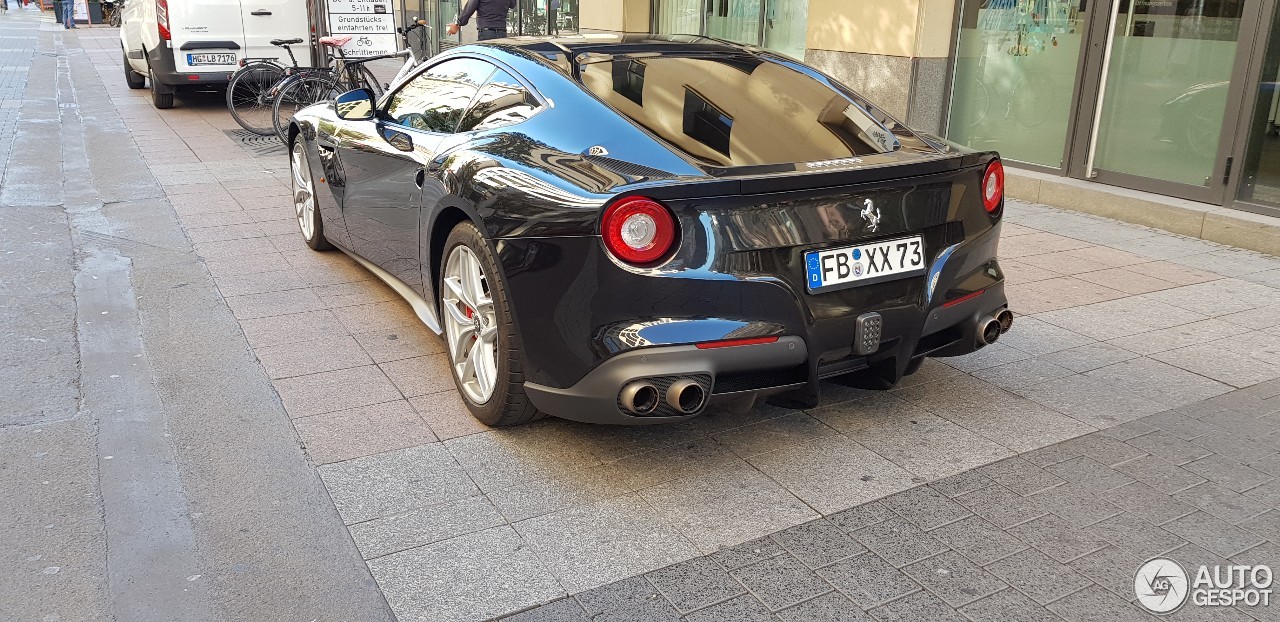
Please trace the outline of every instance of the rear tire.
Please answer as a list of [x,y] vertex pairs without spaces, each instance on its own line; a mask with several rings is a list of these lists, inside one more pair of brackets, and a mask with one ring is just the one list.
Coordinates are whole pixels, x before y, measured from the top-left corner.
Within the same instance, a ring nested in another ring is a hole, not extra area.
[[270,63],[255,63],[236,72],[227,86],[227,106],[232,116],[241,127],[257,135],[268,136],[272,135],[275,129],[272,119],[272,102],[269,98],[270,89],[285,75],[284,70]]
[[304,77],[293,82],[279,91],[273,103],[272,118],[274,129],[282,141],[287,140],[287,129],[290,121],[295,113],[309,106],[332,97],[333,79],[327,77]]
[[149,77],[153,104],[156,109],[171,109],[174,104],[174,92],[173,87],[161,84],[156,78],[154,70],[149,70]]
[[[542,417],[524,393],[523,352],[521,341],[515,330],[495,254],[477,228],[467,220],[453,228],[445,243],[437,292],[445,333],[445,339],[450,370],[463,401],[476,419],[490,426],[511,426],[525,423]],[[493,374],[488,383],[481,378]],[[470,275],[469,284],[462,281]]]
[[127,86],[133,90],[142,89],[146,87],[146,77],[134,71],[130,65],[127,52],[122,51],[124,74]]

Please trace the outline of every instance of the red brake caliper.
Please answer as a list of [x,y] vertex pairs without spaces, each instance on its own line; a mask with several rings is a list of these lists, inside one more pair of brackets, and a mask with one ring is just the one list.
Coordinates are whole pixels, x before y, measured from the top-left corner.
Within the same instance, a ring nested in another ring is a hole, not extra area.
[[[464,309],[465,317],[469,319],[473,317],[474,312],[472,308],[464,305]],[[478,339],[478,335],[474,334],[472,336],[472,341],[476,341]]]

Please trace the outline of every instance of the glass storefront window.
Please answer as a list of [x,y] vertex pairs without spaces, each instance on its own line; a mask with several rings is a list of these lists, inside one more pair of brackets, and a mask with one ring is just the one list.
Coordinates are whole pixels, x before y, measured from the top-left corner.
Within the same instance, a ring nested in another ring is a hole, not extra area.
[[745,44],[759,45],[802,60],[806,46],[806,33],[808,25],[808,0],[653,0],[654,32],[661,34],[700,34]]
[[1280,22],[1273,22],[1268,36],[1268,43],[1264,51],[1260,81],[1256,86],[1258,99],[1253,110],[1246,141],[1246,148],[1238,199],[1274,207],[1280,207],[1280,124],[1280,36]]
[[758,44],[760,39],[761,0],[707,0],[706,9],[706,35],[745,44]]
[[806,47],[806,34],[808,22],[808,0],[769,0],[767,4],[763,46],[802,61]]
[[1095,160],[1095,168],[1195,186],[1209,186],[1217,158],[1243,7],[1243,0],[1209,0],[1198,2],[1170,2],[1163,0],[1123,0],[1116,5],[1110,65],[1102,105]]
[[702,0],[655,0],[654,7],[655,21],[654,19],[655,32],[661,34],[701,34],[699,12]]
[[1088,0],[965,0],[963,4],[947,138],[975,149],[997,149],[1006,159],[1061,168],[1082,41],[1087,22]]

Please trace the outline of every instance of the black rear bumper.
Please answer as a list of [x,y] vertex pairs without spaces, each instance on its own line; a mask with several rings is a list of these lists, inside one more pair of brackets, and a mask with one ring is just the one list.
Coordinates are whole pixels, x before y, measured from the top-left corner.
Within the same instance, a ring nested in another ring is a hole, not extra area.
[[[925,357],[966,354],[982,347],[978,334],[979,323],[1007,308],[1002,281],[987,287],[982,293],[955,306],[936,310],[926,322],[927,332],[919,338],[885,335],[878,350],[868,355],[851,355],[828,360],[816,355],[799,335],[782,336],[774,342],[702,350],[692,344],[636,348],[604,361],[571,387],[557,388],[527,381],[524,388],[532,403],[542,411],[564,418],[593,423],[643,425],[675,422],[697,416],[710,404],[750,401],[763,396],[782,394],[797,407],[811,407],[818,402],[820,380],[843,376],[857,375],[870,388],[890,388],[904,375],[911,363]],[[625,410],[619,394],[630,383],[646,383],[663,390],[678,379],[691,379],[704,386],[709,398],[693,412],[682,413],[664,405],[644,417]]]
[[188,85],[226,85],[229,81],[231,73],[225,70],[205,72],[177,72],[174,54],[182,53],[162,45],[154,49],[147,51],[147,60],[156,80],[163,84],[173,87]]

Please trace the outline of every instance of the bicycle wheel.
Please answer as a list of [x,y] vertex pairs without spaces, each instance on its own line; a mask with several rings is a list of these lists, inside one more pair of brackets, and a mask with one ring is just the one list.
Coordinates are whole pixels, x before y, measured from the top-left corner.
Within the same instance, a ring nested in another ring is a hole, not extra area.
[[276,134],[283,140],[287,140],[286,131],[290,120],[297,111],[319,102],[336,97],[334,82],[332,77],[304,77],[294,82],[281,90],[274,100],[272,117]]
[[360,64],[357,68],[358,78],[361,82],[360,87],[369,89],[373,92],[375,100],[382,96],[384,88],[377,78],[367,66]]
[[270,63],[254,63],[237,71],[230,81],[227,88],[227,104],[232,116],[242,128],[259,135],[270,136],[274,130],[272,119],[272,101],[268,94],[274,84],[285,77],[285,69]]

